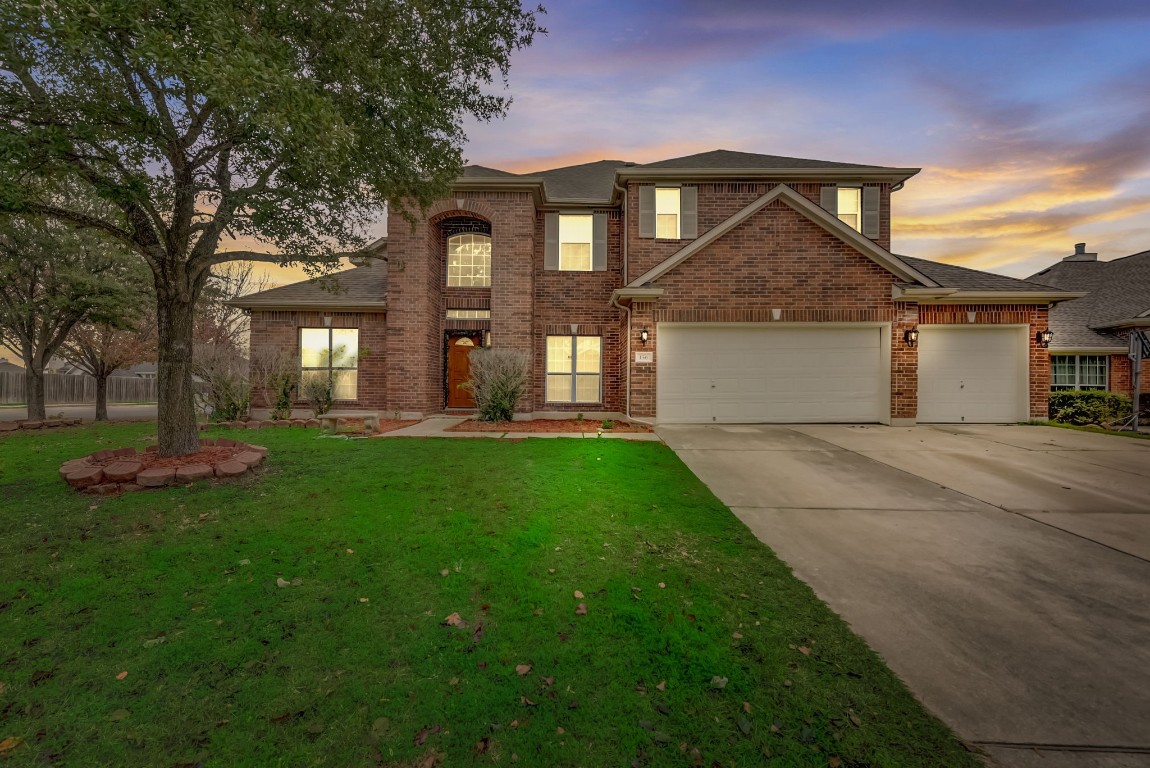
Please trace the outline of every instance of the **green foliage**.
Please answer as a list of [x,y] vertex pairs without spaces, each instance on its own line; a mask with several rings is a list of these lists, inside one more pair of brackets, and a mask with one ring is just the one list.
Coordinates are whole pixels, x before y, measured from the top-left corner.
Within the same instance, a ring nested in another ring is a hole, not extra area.
[[246,361],[229,344],[205,345],[197,351],[195,371],[200,380],[195,395],[198,409],[214,421],[233,421],[248,416],[250,405],[251,382]]
[[602,422],[601,428],[605,430],[609,430],[614,429],[616,425],[613,420],[607,419]]
[[[7,524],[0,544],[0,648],[5,649],[3,736],[23,739],[5,765],[132,766],[292,766],[433,765],[502,766],[572,766],[629,766],[641,751],[648,766],[825,766],[836,755],[843,766],[975,768],[980,761],[923,708],[879,658],[661,443],[581,440],[318,440],[313,429],[212,432],[268,446],[267,473],[240,483],[204,483],[106,498],[74,493],[56,475],[60,462],[100,449],[139,444],[155,425],[138,424],[0,436],[0,518]],[[442,625],[455,612],[468,627]],[[729,678],[725,689],[711,688],[713,676]]]
[[470,352],[470,380],[468,384],[472,391],[480,420],[487,421],[509,421],[513,418],[516,405],[526,391],[529,381],[529,358],[524,351],[508,349],[488,349],[478,348]]
[[1125,395],[1103,390],[1052,392],[1049,401],[1049,416],[1052,421],[1076,425],[1098,424],[1103,425],[1130,416],[1132,412],[1132,399]]
[[275,395],[275,401],[271,411],[271,419],[276,420],[289,419],[291,415],[292,393],[295,388],[295,377],[291,374],[280,374],[273,383]]

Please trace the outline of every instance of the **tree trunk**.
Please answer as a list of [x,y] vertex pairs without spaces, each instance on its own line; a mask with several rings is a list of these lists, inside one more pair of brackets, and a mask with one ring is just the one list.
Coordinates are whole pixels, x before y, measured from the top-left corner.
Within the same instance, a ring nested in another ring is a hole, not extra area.
[[194,296],[180,296],[178,291],[166,291],[157,279],[158,359],[157,383],[158,395],[158,439],[160,456],[181,456],[199,451],[199,436],[195,410],[192,370],[193,326],[195,303]]
[[25,384],[28,416],[28,420],[46,420],[45,389],[44,374],[42,368],[25,359]]
[[95,421],[108,421],[107,398],[107,390],[108,372],[101,369],[95,377],[94,375],[96,391],[96,408]]

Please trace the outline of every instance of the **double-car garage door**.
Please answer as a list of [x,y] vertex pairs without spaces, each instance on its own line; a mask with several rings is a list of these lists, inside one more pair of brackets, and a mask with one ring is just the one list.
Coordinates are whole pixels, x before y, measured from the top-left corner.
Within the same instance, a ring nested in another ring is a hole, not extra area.
[[[658,333],[657,374],[657,419],[664,423],[875,423],[888,420],[890,371],[888,326],[712,325],[659,324]],[[1018,421],[1026,417],[1026,331],[1011,327],[922,327],[919,342],[919,422],[966,423]]]

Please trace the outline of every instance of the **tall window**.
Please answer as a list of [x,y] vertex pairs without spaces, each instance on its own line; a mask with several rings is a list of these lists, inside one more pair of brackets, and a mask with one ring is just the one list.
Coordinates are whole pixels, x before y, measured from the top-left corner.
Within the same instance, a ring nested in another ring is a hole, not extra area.
[[334,400],[355,400],[357,396],[358,329],[324,328],[300,328],[301,367],[301,381],[317,378],[328,383]]
[[547,336],[546,381],[546,401],[558,403],[597,403],[601,401],[601,338],[589,336]]
[[447,286],[452,287],[490,287],[491,238],[483,234],[456,234],[448,239],[448,276]]
[[1106,389],[1108,385],[1108,357],[1100,355],[1052,355],[1051,360],[1052,365],[1051,386],[1052,391],[1079,390],[1097,390]]
[[861,231],[861,188],[839,187],[837,191],[837,215],[839,219],[857,231]]
[[592,261],[593,217],[589,215],[561,215],[559,217],[559,271],[591,271],[593,266]]
[[676,187],[657,187],[655,194],[656,220],[656,239],[680,239],[680,189]]

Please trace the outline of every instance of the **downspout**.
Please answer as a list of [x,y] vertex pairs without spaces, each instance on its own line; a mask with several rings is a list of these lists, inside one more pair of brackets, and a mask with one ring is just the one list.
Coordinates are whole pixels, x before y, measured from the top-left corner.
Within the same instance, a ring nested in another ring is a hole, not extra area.
[[[613,296],[610,304],[626,313],[626,348],[625,365],[626,371],[625,394],[625,415],[628,420],[651,426],[655,426],[653,422],[636,418],[631,415],[630,402],[631,378],[630,372],[632,356],[631,347],[631,308],[620,304],[617,297]],[[624,286],[629,282],[628,277],[629,209],[626,189],[614,183],[614,188],[622,193],[623,231],[623,272]]]

